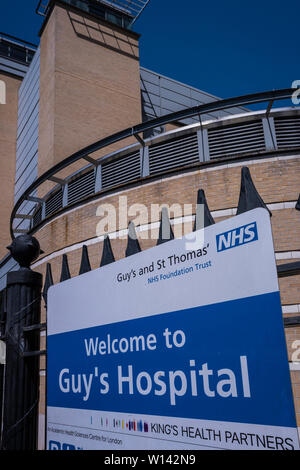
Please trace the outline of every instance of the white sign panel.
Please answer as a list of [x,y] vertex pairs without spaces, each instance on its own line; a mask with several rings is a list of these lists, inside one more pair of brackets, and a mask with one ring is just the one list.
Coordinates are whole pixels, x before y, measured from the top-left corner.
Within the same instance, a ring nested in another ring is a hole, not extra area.
[[47,380],[47,445],[49,449],[240,449],[293,450],[299,447],[288,364],[269,213],[263,209],[256,209],[204,229],[204,245],[192,247],[190,237],[177,239],[56,285],[48,293]]

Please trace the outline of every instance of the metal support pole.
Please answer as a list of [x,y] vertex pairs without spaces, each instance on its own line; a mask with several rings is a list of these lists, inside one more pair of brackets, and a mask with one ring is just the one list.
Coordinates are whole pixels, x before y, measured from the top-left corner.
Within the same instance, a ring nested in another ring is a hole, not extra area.
[[29,236],[21,236],[15,239],[10,248],[13,257],[18,261],[21,267],[18,271],[7,273],[7,312],[5,338],[6,344],[6,358],[3,417],[3,430],[1,444],[1,450],[37,450],[38,421],[39,379],[40,333],[39,329],[27,327],[40,324],[41,306],[42,275],[32,271],[29,267],[30,263],[39,256],[40,250],[37,240]]
[[6,315],[6,292],[4,289],[0,294],[0,440],[1,442],[2,430],[3,405],[4,391],[4,384],[5,364],[6,346],[4,341],[5,337],[4,335],[5,331]]

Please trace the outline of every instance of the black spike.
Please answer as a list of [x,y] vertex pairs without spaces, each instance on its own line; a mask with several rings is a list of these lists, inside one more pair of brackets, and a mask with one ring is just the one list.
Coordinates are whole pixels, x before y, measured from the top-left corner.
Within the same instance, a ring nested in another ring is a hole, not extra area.
[[[205,193],[203,189],[199,189],[198,191],[197,200],[197,205],[195,219],[193,231],[195,231],[209,226],[215,224],[215,222],[210,212],[206,199]],[[198,206],[202,206],[203,205],[204,206],[204,210],[203,227],[202,226],[202,216],[201,212],[202,212],[201,208]]]
[[130,222],[128,226],[128,238],[126,252],[125,251],[126,257],[139,253],[140,251],[141,253],[141,249],[136,233],[135,226],[133,222]]
[[157,246],[170,240],[174,239],[174,236],[172,228],[170,222],[168,214],[168,211],[166,207],[163,207],[161,213],[160,223],[158,240],[157,241]]
[[296,204],[295,209],[300,211],[300,193]]
[[87,272],[91,271],[91,267],[88,254],[88,250],[86,245],[83,245],[82,250],[81,264],[80,266],[79,275],[83,274]]
[[50,263],[47,263],[46,268],[46,273],[44,286],[42,294],[45,304],[46,308],[47,306],[47,296],[49,288],[54,284],[53,281],[51,265]]
[[109,236],[105,236],[103,246],[102,258],[101,260],[100,267],[102,267],[115,261],[115,258],[112,249],[110,241]]
[[252,180],[250,172],[248,167],[243,167],[241,171],[241,185],[238,206],[237,211],[237,215],[259,207],[267,209],[270,215],[272,215],[271,211],[269,210],[261,197],[258,192]]
[[70,272],[69,270],[68,259],[66,254],[64,254],[62,260],[62,269],[61,273],[60,282],[66,281],[67,280],[71,278]]

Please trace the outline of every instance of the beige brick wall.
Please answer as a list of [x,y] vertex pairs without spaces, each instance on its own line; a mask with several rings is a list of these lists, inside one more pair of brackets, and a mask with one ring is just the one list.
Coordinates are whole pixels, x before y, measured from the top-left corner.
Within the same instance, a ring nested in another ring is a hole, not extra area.
[[[140,80],[138,38],[135,34],[87,17],[84,13],[78,14],[67,8],[56,5],[43,31],[41,38],[40,106],[39,137],[39,175],[63,159],[82,148],[116,132],[141,122]],[[109,150],[120,148],[118,144]],[[73,171],[81,165],[74,165]]]
[[14,202],[14,188],[15,176],[16,154],[17,123],[18,109],[18,91],[22,80],[13,77],[6,74],[0,73],[0,80],[4,81],[6,86],[6,104],[0,104],[0,186],[1,190],[0,205],[0,259],[7,254],[6,246],[10,243],[9,223],[10,217]]
[[285,329],[288,354],[289,361],[294,362],[300,362],[300,328],[290,327],[289,327]]
[[296,371],[291,371],[291,377],[292,385],[294,400],[295,410],[297,423],[298,429],[300,426],[300,370],[294,370]]
[[[300,304],[300,275],[295,276],[291,276],[282,278],[279,279],[279,283],[281,296],[281,301],[283,305],[287,305]],[[289,262],[293,262],[297,259],[289,260]]]
[[[119,212],[119,198],[127,197],[127,207],[137,203],[146,205],[148,212],[142,223],[156,222],[159,218],[151,218],[151,204],[171,204],[191,205],[191,211],[187,211],[186,216],[190,212],[194,214],[198,188],[204,188],[211,212],[212,211],[236,207],[238,203],[240,184],[241,165],[236,167],[223,169],[211,168],[212,171],[198,170],[189,174],[185,174],[163,179],[131,189],[125,189],[115,194],[101,196],[95,201],[73,210],[57,218],[39,230],[36,234],[46,255],[50,254],[67,246],[96,237],[97,224],[102,219],[96,216],[97,206],[104,204],[112,204]],[[287,202],[297,200],[299,192],[300,170],[300,158],[291,160],[273,161],[260,163],[258,162],[249,166],[253,180],[260,194],[267,203]],[[271,220],[273,232],[275,251],[283,251],[300,250],[300,213],[292,208],[279,210],[274,210]],[[116,230],[127,228],[128,221],[125,217],[117,218]],[[277,192],[282,186],[283,190],[281,194]],[[223,219],[218,217],[217,222]]]

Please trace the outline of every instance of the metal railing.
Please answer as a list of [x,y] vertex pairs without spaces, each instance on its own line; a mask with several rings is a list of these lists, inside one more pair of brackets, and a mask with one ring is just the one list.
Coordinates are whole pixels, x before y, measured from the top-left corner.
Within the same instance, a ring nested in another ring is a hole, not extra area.
[[[284,89],[227,99],[182,110],[129,128],[98,141],[73,154],[50,169],[33,182],[18,200],[11,214],[10,228],[12,239],[16,234],[32,232],[39,226],[73,205],[102,192],[153,176],[162,175],[172,171],[227,158],[236,158],[288,148],[300,148],[300,110],[294,108],[271,110],[274,101],[290,98],[295,89]],[[236,106],[243,106],[263,102],[268,103],[267,110],[248,113],[202,122],[200,117],[206,113],[230,108]],[[144,140],[142,135],[153,128],[195,116],[199,117],[199,124],[186,126],[151,139]],[[97,159],[92,156],[94,152],[133,136],[137,139],[137,143],[101,158]],[[82,159],[86,164],[81,170],[61,180],[57,173]],[[40,197],[42,184],[50,181],[57,183],[53,190]],[[36,204],[28,213],[22,212],[22,207],[28,200]]]
[[19,62],[29,65],[31,62],[36,51],[37,47],[36,45],[26,41],[20,39],[5,33],[0,32],[0,56]]

